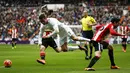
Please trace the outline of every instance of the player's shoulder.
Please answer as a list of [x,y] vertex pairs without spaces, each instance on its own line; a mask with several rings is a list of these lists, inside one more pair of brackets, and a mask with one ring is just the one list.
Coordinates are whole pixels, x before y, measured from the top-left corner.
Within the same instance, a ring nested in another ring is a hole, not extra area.
[[47,18],[48,22],[50,20],[58,20],[55,18],[49,17],[51,18]]
[[90,16],[88,16],[89,19],[90,17],[90,19],[94,17]]

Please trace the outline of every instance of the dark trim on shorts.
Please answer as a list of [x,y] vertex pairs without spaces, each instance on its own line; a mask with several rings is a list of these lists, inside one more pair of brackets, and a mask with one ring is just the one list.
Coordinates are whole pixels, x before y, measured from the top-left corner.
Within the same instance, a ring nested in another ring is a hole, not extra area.
[[12,41],[17,41],[19,39],[16,38],[12,38]]
[[44,38],[46,39],[42,38],[42,45],[46,47],[44,48],[47,48],[49,46],[53,48],[54,49],[58,48],[57,47],[57,44],[56,43],[52,37],[48,38]]
[[108,45],[110,44],[105,41],[100,42],[92,41],[92,43],[95,49],[95,51],[103,51],[103,49],[108,49]]
[[122,42],[127,42],[127,38],[122,38]]
[[95,51],[102,51],[103,49],[103,45],[101,43],[94,41],[92,41],[93,45],[95,49]]
[[103,49],[108,49],[108,47],[109,43],[105,41],[102,41],[101,44],[103,45]]

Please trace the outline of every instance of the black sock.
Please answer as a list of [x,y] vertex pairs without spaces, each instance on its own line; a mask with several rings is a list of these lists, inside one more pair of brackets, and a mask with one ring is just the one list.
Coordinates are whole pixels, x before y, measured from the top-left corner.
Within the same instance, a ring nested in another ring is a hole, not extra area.
[[86,56],[88,56],[88,48],[87,45],[83,46],[87,49],[87,51],[85,51]]
[[14,47],[14,43],[12,43],[12,47]]
[[90,56],[92,56],[93,47],[91,45],[90,48]]
[[40,54],[41,59],[45,60],[45,52],[41,51]]
[[89,64],[87,68],[91,68],[99,59],[99,57],[95,57],[97,56],[93,57]]
[[109,52],[108,51],[110,62],[111,62],[111,66],[115,66],[114,58],[113,51],[114,50],[108,50]]
[[122,44],[122,45],[126,51],[126,44]]
[[41,59],[45,60],[45,56],[41,56]]
[[15,45],[16,47],[16,42]]
[[122,44],[123,47],[126,48],[126,44]]

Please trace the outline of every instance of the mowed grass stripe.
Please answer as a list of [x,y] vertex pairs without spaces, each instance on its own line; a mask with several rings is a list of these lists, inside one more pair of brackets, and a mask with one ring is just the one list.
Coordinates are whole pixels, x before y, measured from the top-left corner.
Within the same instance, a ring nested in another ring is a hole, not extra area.
[[[75,51],[65,52],[57,53],[51,48],[50,47],[46,49],[46,65],[42,65],[36,62],[36,59],[40,58],[39,55],[39,50],[37,46],[38,45],[24,45],[18,44],[16,49],[11,49],[11,45],[0,45],[0,67],[3,66],[3,61],[6,59],[10,59],[13,63],[13,64],[11,68],[0,68],[0,73],[89,73],[85,71],[84,72],[84,68],[89,64],[90,60],[86,60],[84,59],[85,55],[84,51],[77,50]],[[114,46],[114,50],[115,60],[116,64],[122,68],[119,70],[111,70],[110,67],[110,63],[108,55],[107,50],[105,50],[103,51],[101,59],[94,65],[94,68],[96,68],[96,71],[90,73],[130,73],[130,54],[130,45],[128,44],[127,52],[126,53],[122,52],[121,45],[112,45]]]

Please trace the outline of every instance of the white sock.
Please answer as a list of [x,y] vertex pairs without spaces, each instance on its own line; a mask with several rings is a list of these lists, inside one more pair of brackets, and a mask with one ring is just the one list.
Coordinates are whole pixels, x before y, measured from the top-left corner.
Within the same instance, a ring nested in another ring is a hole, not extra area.
[[80,48],[77,46],[66,46],[68,47],[68,51],[78,50]]
[[90,39],[85,38],[81,37],[77,37],[79,41],[88,41],[89,43]]

